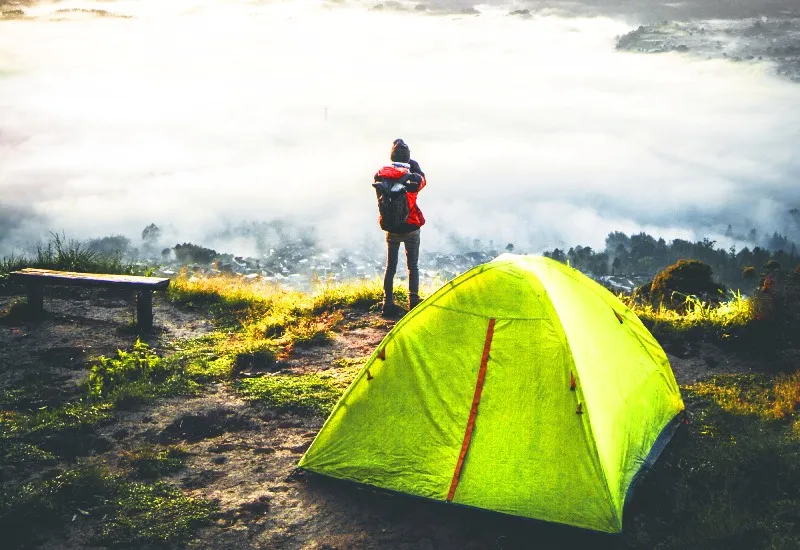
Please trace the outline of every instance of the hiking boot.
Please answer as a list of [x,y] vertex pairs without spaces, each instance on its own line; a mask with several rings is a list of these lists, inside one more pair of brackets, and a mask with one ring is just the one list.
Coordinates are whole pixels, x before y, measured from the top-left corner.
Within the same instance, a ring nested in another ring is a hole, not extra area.
[[381,311],[381,315],[386,318],[398,318],[403,316],[406,312],[406,310],[393,302],[383,303]]
[[420,302],[420,300],[419,296],[415,295],[410,295],[409,298],[409,310],[410,310],[417,306]]

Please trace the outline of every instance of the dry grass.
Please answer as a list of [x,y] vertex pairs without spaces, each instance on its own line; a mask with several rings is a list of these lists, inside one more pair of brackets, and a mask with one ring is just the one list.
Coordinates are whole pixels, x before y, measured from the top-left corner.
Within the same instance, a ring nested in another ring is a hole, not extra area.
[[752,303],[739,293],[734,293],[729,300],[716,305],[704,302],[692,296],[687,297],[682,312],[662,305],[657,308],[649,304],[643,305],[634,302],[630,297],[620,296],[621,300],[628,305],[645,322],[649,322],[654,325],[667,324],[679,330],[702,326],[712,326],[722,329],[729,329],[737,327],[743,327],[753,320],[754,314]]
[[757,374],[735,377],[716,377],[687,386],[683,389],[693,391],[696,395],[710,399],[727,412],[740,415],[755,415],[765,420],[791,418],[800,411],[800,371],[790,374],[779,374],[772,378]]

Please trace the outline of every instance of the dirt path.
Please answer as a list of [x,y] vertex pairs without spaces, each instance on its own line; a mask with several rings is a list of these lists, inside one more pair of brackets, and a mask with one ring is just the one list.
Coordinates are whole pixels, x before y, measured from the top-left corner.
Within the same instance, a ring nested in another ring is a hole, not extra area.
[[[441,548],[530,548],[533,540],[538,548],[563,547],[564,528],[445,505],[378,493],[364,488],[314,477],[292,475],[298,460],[310,444],[324,419],[275,414],[245,403],[226,384],[216,384],[200,397],[161,399],[135,411],[118,411],[115,422],[100,428],[97,435],[111,447],[99,454],[112,466],[129,450],[150,446],[179,445],[187,452],[186,467],[166,478],[189,493],[219,500],[221,513],[214,525],[205,528],[190,549],[306,548],[313,549],[375,548],[410,549]],[[47,319],[39,323],[11,322],[0,323],[0,390],[36,383],[45,389],[26,406],[34,408],[70,397],[86,374],[85,363],[93,357],[129,347],[135,339],[130,327],[134,305],[114,294],[80,291],[46,298]],[[282,367],[285,372],[304,373],[334,368],[343,359],[356,359],[368,356],[394,324],[372,314],[345,311],[344,328],[322,345],[295,350]],[[679,383],[686,383],[711,373],[745,371],[755,366],[706,343],[689,350],[671,350],[670,360]],[[201,335],[213,329],[209,321],[157,299],[155,313],[156,333],[149,342],[156,350],[178,339]],[[79,520],[59,538],[48,541],[42,548],[62,550],[86,546],[86,533]],[[607,538],[567,531],[571,543],[584,543],[591,547],[614,542]],[[0,296],[0,310],[8,307],[13,298]]]

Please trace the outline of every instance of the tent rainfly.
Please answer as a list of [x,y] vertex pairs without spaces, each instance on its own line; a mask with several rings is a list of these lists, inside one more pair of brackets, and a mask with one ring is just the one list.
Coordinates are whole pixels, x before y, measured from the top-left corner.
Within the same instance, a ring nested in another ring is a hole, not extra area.
[[678,425],[677,416],[684,408],[675,378],[663,349],[635,315],[609,291],[576,270],[548,258],[506,254],[470,270],[446,284],[400,320],[380,344],[338,402],[298,466],[304,470],[424,498],[612,533],[622,531],[622,509],[635,476],[655,459]]

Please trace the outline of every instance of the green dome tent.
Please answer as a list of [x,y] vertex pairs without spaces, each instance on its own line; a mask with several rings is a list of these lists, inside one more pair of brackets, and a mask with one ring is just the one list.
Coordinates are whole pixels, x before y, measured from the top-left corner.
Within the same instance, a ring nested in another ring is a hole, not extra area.
[[504,254],[492,261],[474,268],[444,285],[396,324],[343,395],[298,465],[301,469],[411,495],[606,532],[621,532],[623,505],[635,475],[663,449],[677,424],[676,415],[685,408],[665,353],[640,320],[611,293],[576,270],[547,258]]

